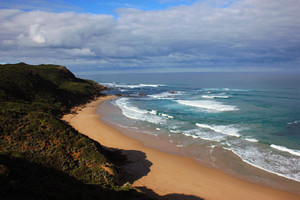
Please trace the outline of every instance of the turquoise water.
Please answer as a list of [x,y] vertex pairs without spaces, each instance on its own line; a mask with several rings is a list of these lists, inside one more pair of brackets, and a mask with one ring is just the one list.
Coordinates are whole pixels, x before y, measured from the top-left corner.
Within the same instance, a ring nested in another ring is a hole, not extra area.
[[[197,152],[197,146],[209,148],[208,154],[213,155],[214,149],[221,149],[237,155],[242,161],[262,170],[290,179],[300,182],[300,73],[294,73],[174,73],[172,74],[148,74],[94,75],[82,77],[92,79],[109,87],[108,94],[120,94],[127,95],[113,100],[113,105],[121,110],[121,114],[112,116],[111,121],[130,129],[138,129],[153,135],[163,135],[180,148],[194,149],[189,153],[197,159],[201,159],[200,152]],[[211,156],[212,162],[216,159]]]

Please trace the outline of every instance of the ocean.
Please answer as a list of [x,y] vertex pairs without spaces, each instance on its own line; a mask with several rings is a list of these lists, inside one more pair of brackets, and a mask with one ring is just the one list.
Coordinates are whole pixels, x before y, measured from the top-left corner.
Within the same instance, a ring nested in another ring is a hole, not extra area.
[[[300,73],[285,72],[235,73],[210,73],[170,73],[146,74],[78,75],[79,77],[91,79],[110,88],[104,93],[111,94],[123,94],[109,103],[116,111],[105,119],[111,123],[131,131],[155,136],[176,145],[184,154],[209,165],[232,173],[255,178],[259,177],[247,166],[300,183]],[[268,182],[268,177],[260,177],[263,182]]]

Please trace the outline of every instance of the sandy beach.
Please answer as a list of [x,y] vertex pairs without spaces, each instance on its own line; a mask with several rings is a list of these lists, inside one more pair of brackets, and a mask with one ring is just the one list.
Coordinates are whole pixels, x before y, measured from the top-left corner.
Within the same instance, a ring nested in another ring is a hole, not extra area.
[[181,156],[168,154],[155,149],[144,146],[141,142],[128,137],[117,130],[111,127],[100,120],[100,115],[96,112],[100,104],[105,101],[110,100],[114,96],[107,96],[105,97],[100,97],[93,101],[81,107],[77,108],[76,114],[70,114],[66,115],[62,118],[81,133],[97,141],[104,146],[112,148],[121,149],[128,157],[133,162],[125,167],[127,171],[132,173],[133,177],[133,186],[149,189],[161,196],[173,194],[183,194],[187,196],[192,195],[194,199],[233,200],[270,200],[285,200],[300,199],[300,195],[294,194],[245,181],[228,175],[222,171],[202,166],[195,162],[193,159]]

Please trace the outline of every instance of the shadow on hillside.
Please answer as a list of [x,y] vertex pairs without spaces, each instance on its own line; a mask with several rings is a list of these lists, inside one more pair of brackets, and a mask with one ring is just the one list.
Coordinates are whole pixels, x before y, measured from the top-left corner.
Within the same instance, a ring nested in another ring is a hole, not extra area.
[[157,194],[152,190],[145,187],[138,187],[139,190],[148,195],[148,196],[158,200],[203,200],[205,199],[192,195],[179,194],[173,193],[175,194],[169,194],[162,196],[160,196]]
[[0,155],[0,199],[70,199],[96,199],[99,194],[107,197],[111,194],[100,187],[95,187],[87,185],[71,176],[61,171],[38,164],[32,163],[24,159],[17,158],[4,155]]
[[114,165],[118,175],[118,177],[120,184],[124,184],[124,183],[128,182],[132,184],[135,181],[145,176],[150,172],[150,168],[152,164],[148,159],[147,161],[146,156],[144,152],[133,150],[123,150],[119,149],[107,148],[105,154],[108,154],[108,158],[111,158],[110,163],[111,161]]
[[[133,183],[135,181],[146,175],[150,172],[150,168],[152,164],[146,157],[145,153],[139,151],[133,150],[123,150],[110,148],[106,150],[110,158],[118,158],[110,161],[114,164],[118,174],[120,183],[123,184],[127,182]],[[152,190],[145,187],[138,187],[138,189],[150,197],[159,200],[203,200],[205,199],[195,196],[191,195],[177,194],[169,194],[164,196],[160,196]]]
[[169,194],[164,196],[160,196],[151,190],[144,187],[138,188],[143,192],[138,192],[134,190],[124,191],[116,191],[109,189],[105,189],[100,186],[87,184],[84,183],[67,174],[55,169],[38,164],[32,163],[20,158],[12,157],[0,154],[0,199],[6,200],[7,199],[60,199],[64,200],[69,199],[81,199],[88,200],[92,199],[113,200],[155,200],[153,199],[162,200],[202,200],[202,198],[188,195],[178,194]]

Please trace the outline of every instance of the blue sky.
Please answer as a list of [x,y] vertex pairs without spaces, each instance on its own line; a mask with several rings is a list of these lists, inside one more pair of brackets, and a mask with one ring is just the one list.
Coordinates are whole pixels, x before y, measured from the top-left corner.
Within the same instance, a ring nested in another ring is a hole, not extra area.
[[83,9],[85,11],[83,12],[88,12],[98,14],[115,14],[115,10],[119,8],[132,8],[139,9],[147,11],[148,10],[162,10],[173,6],[184,5],[189,5],[196,1],[192,0],[151,0],[145,1],[137,0],[125,1],[127,0],[111,1],[98,1],[90,0],[86,2],[81,1],[77,0],[75,1],[69,0],[68,2],[77,6]]
[[26,10],[26,11],[39,10],[55,12],[59,12],[72,11],[80,13],[106,14],[112,15],[116,15],[115,11],[120,8],[128,8],[139,9],[147,11],[152,10],[163,10],[171,7],[183,5],[189,5],[193,4],[197,0],[148,0],[144,1],[138,0],[116,0],[112,1],[102,0],[49,0],[1,0],[0,8],[14,8]]
[[89,0],[85,1],[73,0],[2,0],[0,4],[0,63],[26,62],[32,64],[49,63],[65,65],[75,72],[82,73],[158,72],[227,71],[300,71],[300,25],[298,21],[300,17],[300,0],[268,0],[153,0],[141,1],[135,0],[101,1]]

